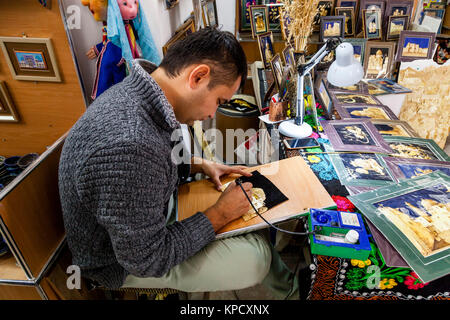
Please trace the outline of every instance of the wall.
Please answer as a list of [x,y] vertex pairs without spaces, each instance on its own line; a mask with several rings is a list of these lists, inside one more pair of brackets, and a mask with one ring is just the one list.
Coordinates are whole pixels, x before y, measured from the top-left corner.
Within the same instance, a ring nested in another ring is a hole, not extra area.
[[[89,105],[91,101],[90,96],[95,78],[95,60],[91,60],[87,59],[86,54],[90,47],[100,42],[102,38],[101,28],[103,23],[95,21],[91,13],[88,8],[82,5],[80,0],[60,0],[61,6],[66,18],[72,43],[73,41],[74,54],[79,68],[83,86],[84,93]],[[170,10],[166,9],[165,0],[140,0],[140,5],[146,16],[156,45],[162,58],[162,48],[166,42],[170,39],[177,29],[190,14],[193,10],[192,0],[180,0],[178,4]],[[219,24],[222,30],[231,31],[234,35],[235,29],[235,0],[216,0],[217,6]],[[79,12],[79,21],[76,20],[76,12]]]
[[42,153],[60,137],[70,129],[86,108],[82,92],[61,16],[57,1],[53,1],[51,10],[42,7],[38,1],[22,0],[9,1],[5,0],[0,0],[0,36],[13,37],[19,37],[24,34],[31,38],[50,38],[55,52],[57,66],[61,75],[62,83],[14,80],[8,67],[4,54],[0,51],[0,80],[5,81],[9,92],[19,114],[20,123],[0,123],[0,154],[5,156],[22,155],[32,152]]

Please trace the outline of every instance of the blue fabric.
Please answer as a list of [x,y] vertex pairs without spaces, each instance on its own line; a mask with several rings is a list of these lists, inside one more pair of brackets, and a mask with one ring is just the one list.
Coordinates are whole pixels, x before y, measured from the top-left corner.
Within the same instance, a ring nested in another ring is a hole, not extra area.
[[97,44],[96,47],[101,56],[98,58],[101,63],[98,69],[97,91],[95,96],[96,97],[92,96],[93,99],[97,98],[99,95],[112,86],[120,82],[125,78],[126,74],[126,66],[124,62],[119,65],[122,59],[122,50],[111,42],[109,40],[106,44],[106,47],[103,53],[101,53],[104,45],[101,43]]
[[[122,55],[130,66],[133,59],[127,35],[118,4],[116,0],[108,0],[107,34],[109,39],[117,46],[122,49]],[[139,45],[142,51],[142,58],[148,60],[157,65],[160,65],[161,59],[155,44],[143,10],[142,11],[140,3],[137,17],[132,21],[137,33],[136,37],[136,41]]]

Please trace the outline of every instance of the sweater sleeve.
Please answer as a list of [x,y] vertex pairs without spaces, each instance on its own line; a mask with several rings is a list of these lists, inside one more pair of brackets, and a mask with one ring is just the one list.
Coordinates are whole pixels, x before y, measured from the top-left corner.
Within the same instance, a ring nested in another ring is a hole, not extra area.
[[157,152],[152,150],[144,150],[140,147],[135,145],[121,145],[99,150],[87,160],[81,169],[77,186],[79,195],[83,203],[95,215],[97,222],[107,230],[118,262],[133,275],[140,277],[161,277],[173,267],[193,255],[215,238],[214,229],[206,216],[200,212],[189,218],[167,226],[164,198],[168,191],[169,185],[167,174],[167,165],[162,164]]

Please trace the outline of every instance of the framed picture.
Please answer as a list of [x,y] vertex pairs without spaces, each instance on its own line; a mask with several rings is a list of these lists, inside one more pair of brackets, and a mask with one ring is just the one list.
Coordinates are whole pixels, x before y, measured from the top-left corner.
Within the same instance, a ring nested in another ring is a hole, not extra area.
[[410,158],[430,160],[450,161],[450,157],[431,139],[415,138],[406,137],[390,136],[384,136],[384,140],[386,141],[397,157],[406,158]]
[[407,22],[409,23],[409,17],[411,17],[414,4],[414,0],[388,0],[390,1],[386,1],[386,5],[384,17],[384,21],[388,23],[388,18],[392,16],[394,17],[399,16],[407,16],[408,18]]
[[369,94],[374,96],[390,94],[392,93],[388,91],[371,83],[367,83],[367,89]]
[[360,119],[354,119],[350,120],[321,121],[321,124],[334,150],[341,151],[356,151],[365,152],[392,153],[391,149],[384,140],[370,120]]
[[408,93],[412,92],[413,91],[400,85],[391,79],[383,78],[381,79],[368,80],[368,84],[369,83],[381,88],[389,94]]
[[344,34],[346,36],[353,36],[355,33],[355,26],[354,11],[353,7],[336,7],[335,10],[335,15],[338,16],[344,16],[344,27],[345,25]]
[[269,29],[268,12],[268,8],[264,5],[257,5],[255,6],[250,6],[251,22],[252,34],[253,38],[257,37],[260,34],[268,33]]
[[435,171],[440,171],[446,175],[450,176],[450,163],[446,161],[431,160],[415,159],[409,159],[393,157],[385,157],[384,159],[388,167],[396,179],[399,180],[409,179],[431,173]]
[[431,59],[433,54],[434,45],[435,37],[435,33],[427,32],[403,31],[400,34],[400,38],[398,44],[398,48],[396,57],[396,61],[407,62],[420,59]]
[[390,108],[384,105],[359,105],[355,104],[353,105],[335,105],[335,108],[341,119],[346,119],[363,118],[372,119],[395,120],[399,120],[391,110]]
[[176,30],[174,35],[169,39],[162,49],[163,53],[163,55],[165,55],[170,46],[174,44],[176,42],[183,39],[188,35],[196,31],[195,28],[194,18],[190,18],[184,23]]
[[263,34],[259,34],[257,37],[258,41],[258,45],[262,61],[265,68],[270,68],[270,62],[273,58],[275,54],[274,52],[273,43],[273,37],[272,32],[268,32]]
[[395,47],[395,42],[373,42],[369,41],[366,46],[364,62],[364,70],[365,74],[364,78],[368,79],[387,78],[391,77],[392,69],[394,61]]
[[252,31],[251,24],[250,6],[257,5],[266,5],[268,9],[268,16],[269,26],[268,31],[270,30],[273,32],[280,32],[281,30],[280,26],[279,11],[281,4],[276,2],[278,0],[236,0],[236,7],[237,11],[236,16],[238,20],[236,23],[239,33],[247,33]]
[[321,22],[321,18],[327,16],[331,16],[333,11],[333,8],[334,0],[330,0],[326,1],[319,1],[318,4],[318,12],[314,18],[313,21],[313,31],[319,31],[320,29]]
[[[354,13],[359,12],[357,11],[358,7],[358,4],[359,0],[336,0],[336,7],[351,7],[354,9]],[[355,15],[356,17],[356,14]]]
[[166,8],[166,9],[170,9],[176,6],[179,2],[179,0],[165,0]]
[[0,44],[8,66],[12,75],[14,80],[40,81],[57,82],[61,82],[61,79],[51,41],[49,38],[35,38],[13,37],[0,37]]
[[292,74],[296,73],[295,72],[294,52],[294,48],[290,45],[287,45],[283,50],[282,53],[285,64],[287,66],[292,69],[291,70]]
[[381,135],[397,136],[412,137],[419,137],[418,135],[414,130],[407,122],[404,121],[390,120],[372,119],[370,120],[377,130]]
[[442,26],[445,13],[445,9],[434,9],[426,8],[428,9],[424,9],[423,14],[424,12],[424,16],[429,16],[435,18],[441,19],[441,22],[439,28],[437,32],[438,34],[441,33]]
[[394,184],[392,183],[398,182],[388,168],[382,156],[377,154],[365,153],[333,153],[335,150],[328,145],[324,144],[325,151],[330,153],[329,155],[330,159],[342,185],[347,186],[367,188],[374,188]]
[[344,38],[345,24],[344,26],[345,16],[322,16],[321,19],[320,28],[319,41],[323,43],[327,38],[338,37]]
[[395,248],[423,282],[428,282],[447,275],[450,271],[450,242],[446,241],[448,237],[448,228],[442,228],[442,221],[449,221],[450,215],[448,208],[449,204],[448,190],[450,189],[450,178],[442,172],[437,171],[430,174],[399,182],[399,183],[379,188],[373,191],[348,197],[351,202],[363,213]]
[[380,101],[376,98],[368,94],[364,93],[356,93],[342,92],[333,91],[331,94],[333,102],[337,105],[342,105],[361,104],[378,105],[382,105],[381,101]]
[[380,20],[384,17],[385,5],[385,1],[383,0],[360,0],[359,12],[356,32],[358,33],[362,30],[363,24],[363,10],[379,10],[380,14]]
[[343,87],[337,87],[327,82],[327,88],[332,92],[354,93],[368,93],[367,88],[367,84],[362,81],[361,81],[356,84],[351,86]]
[[364,37],[369,40],[381,40],[382,38],[382,25],[381,14],[379,10],[363,10],[363,25]]
[[401,31],[408,30],[408,26],[409,16],[404,15],[402,16],[389,16],[388,19],[388,23],[386,29],[386,40],[395,40],[399,39],[400,33]]
[[439,64],[444,64],[449,58],[450,60],[450,35],[442,35],[442,34],[436,36],[436,40],[437,46],[436,51],[433,58],[434,61]]
[[276,54],[275,54],[270,62],[272,72],[276,86],[279,92],[280,92],[281,84],[283,76],[283,71],[282,73],[283,68],[280,55],[278,53]]
[[10,95],[5,82],[4,81],[0,81],[0,122],[18,122],[19,118],[17,113],[12,99]]
[[206,0],[202,3],[203,21],[204,25],[207,26],[214,27],[218,27],[218,18],[216,2],[215,0]]
[[314,88],[316,100],[319,104],[323,106],[324,110],[325,110],[327,119],[331,120],[332,119],[333,111],[333,102],[327,87],[326,81],[324,75],[316,76]]
[[351,43],[354,49],[354,55],[355,59],[361,62],[361,65],[364,65],[364,56],[367,39],[357,38],[346,38],[342,40],[345,42]]

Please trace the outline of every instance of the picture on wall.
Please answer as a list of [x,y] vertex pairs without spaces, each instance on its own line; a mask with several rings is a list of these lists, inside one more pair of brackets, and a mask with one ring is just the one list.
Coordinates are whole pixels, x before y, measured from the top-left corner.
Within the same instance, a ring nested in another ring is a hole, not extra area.
[[250,6],[251,21],[252,33],[253,38],[255,38],[260,34],[267,33],[269,30],[268,13],[268,9],[266,6],[262,5],[258,5],[256,6]]
[[450,199],[448,195],[450,188],[450,177],[441,172],[437,171],[427,175],[421,176],[383,187],[373,191],[353,196],[349,196],[349,200],[363,213],[395,248],[424,283],[444,276],[450,272]]
[[280,26],[283,39],[284,40],[288,40],[289,38],[289,26],[291,22],[291,20],[289,16],[286,11],[281,8],[280,9]]
[[393,63],[394,62],[395,44],[394,42],[373,42],[369,41],[366,46],[365,56],[364,61],[364,66],[365,78],[368,79],[388,78],[391,76]]
[[18,122],[19,118],[17,113],[12,99],[10,95],[7,87],[5,82],[4,81],[0,81],[0,122]]
[[397,53],[396,60],[399,61],[406,62],[415,60],[420,59],[431,59],[433,52],[435,37],[435,33],[429,32],[402,31],[401,31],[400,36]]
[[334,149],[338,151],[354,151],[369,152],[392,153],[391,149],[383,139],[383,138],[378,132],[373,124],[369,120],[357,119],[351,120],[320,121],[325,133]]
[[318,6],[318,12],[314,18],[313,21],[313,30],[315,31],[319,31],[320,29],[321,22],[321,18],[327,16],[331,16],[332,14],[334,0],[330,0],[326,1],[319,1]]
[[42,81],[57,82],[61,82],[61,78],[59,73],[55,55],[52,45],[51,40],[47,38],[35,38],[13,37],[0,37],[0,44],[8,66],[12,75],[14,80]]
[[268,10],[268,19],[269,27],[268,31],[277,32],[281,31],[280,25],[279,10],[282,7],[278,0],[236,0],[237,4],[237,8],[238,26],[238,31],[241,33],[246,33],[251,32],[252,28],[251,25],[251,21],[250,6],[259,5],[263,5],[267,6]]
[[216,0],[207,0],[202,4],[203,12],[203,21],[205,25],[212,27],[217,27],[218,25],[218,17],[216,4]]
[[385,157],[384,159],[388,167],[394,176],[399,180],[409,179],[431,173],[436,171],[440,171],[446,175],[450,176],[450,163],[446,161],[431,160],[415,159],[409,159],[393,157]]

